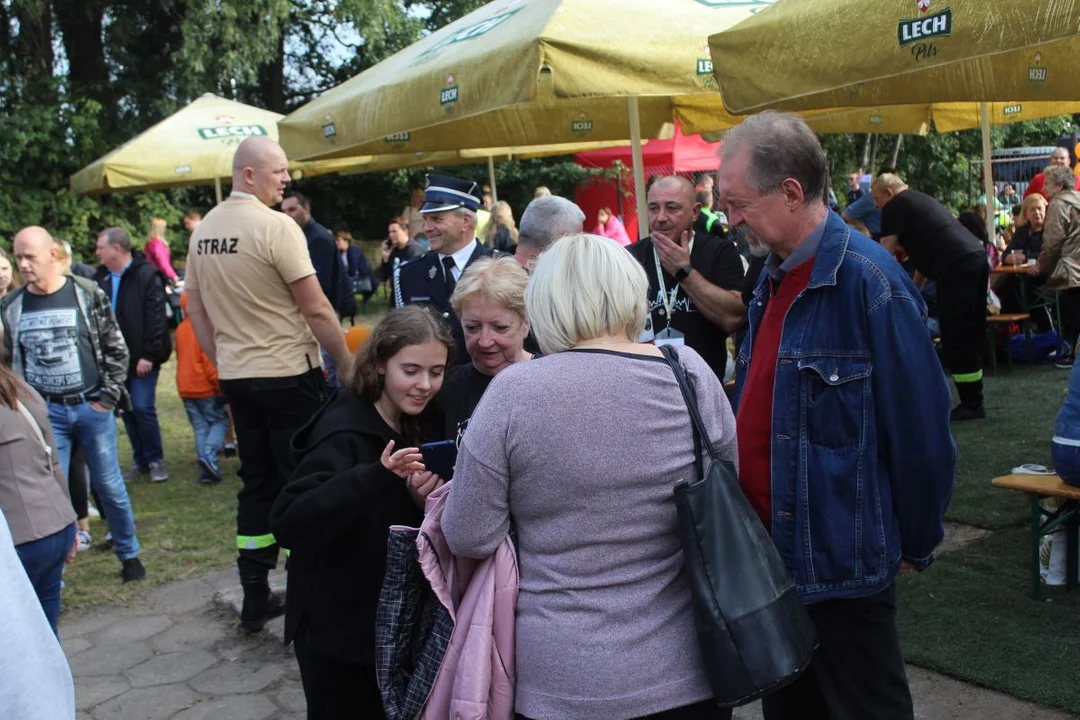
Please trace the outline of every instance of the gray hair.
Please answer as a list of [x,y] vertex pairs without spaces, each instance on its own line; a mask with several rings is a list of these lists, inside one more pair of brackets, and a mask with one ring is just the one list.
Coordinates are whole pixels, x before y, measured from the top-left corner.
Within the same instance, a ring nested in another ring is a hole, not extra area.
[[131,253],[132,249],[132,242],[130,236],[126,230],[120,227],[113,226],[106,229],[100,233],[99,237],[104,237],[109,245],[118,247],[126,253]]
[[586,216],[576,204],[565,198],[553,195],[549,195],[532,200],[526,208],[521,217],[518,229],[518,242],[520,246],[541,252],[546,250],[555,240],[582,232]]
[[726,133],[721,150],[722,161],[727,161],[745,149],[749,151],[749,182],[759,193],[766,194],[776,192],[787,178],[793,179],[801,185],[806,205],[822,202],[827,192],[827,162],[818,138],[805,122],[795,115],[773,111],[764,111],[748,118],[745,122]]
[[1057,187],[1063,190],[1069,190],[1075,188],[1076,176],[1071,168],[1067,166],[1049,166],[1044,171],[1044,182],[1053,184]]

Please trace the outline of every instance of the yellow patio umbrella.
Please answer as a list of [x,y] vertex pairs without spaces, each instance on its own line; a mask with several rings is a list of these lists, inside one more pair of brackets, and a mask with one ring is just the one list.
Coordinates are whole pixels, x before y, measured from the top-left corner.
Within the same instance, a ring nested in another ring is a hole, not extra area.
[[417,151],[589,141],[632,141],[639,212],[644,216],[644,182],[640,148],[641,137],[655,137],[672,118],[675,97],[715,91],[706,39],[709,30],[731,26],[770,4],[771,0],[571,0],[497,0],[443,28],[321,96],[289,115],[280,125],[281,140],[290,156],[302,160],[381,153],[376,149],[391,141],[404,150]]
[[69,178],[71,190],[79,194],[97,194],[118,191],[142,191],[214,183],[219,203],[221,196],[221,180],[231,178],[233,156],[238,145],[247,137],[262,136],[277,138],[277,124],[283,115],[205,93],[190,104],[81,170]]
[[[825,108],[933,103],[979,103],[979,123],[982,129],[988,224],[993,216],[989,126],[1009,111],[1011,119],[1020,115],[1030,103],[1043,103],[1042,116],[1073,113],[1080,93],[1074,84],[1080,65],[1080,0],[987,0],[950,3],[940,0],[783,0],[737,26],[715,29],[709,40],[716,75],[727,111],[743,114],[769,108],[803,111]],[[939,129],[970,126],[972,109],[941,108]],[[852,38],[858,42],[823,42],[822,38]],[[1054,102],[1065,103],[1053,111]]]

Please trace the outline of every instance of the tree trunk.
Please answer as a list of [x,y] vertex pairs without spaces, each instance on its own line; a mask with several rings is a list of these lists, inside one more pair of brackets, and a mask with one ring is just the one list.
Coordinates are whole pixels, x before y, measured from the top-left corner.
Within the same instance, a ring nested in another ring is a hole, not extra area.
[[259,80],[260,94],[265,108],[280,113],[286,113],[284,79],[285,45],[285,38],[288,28],[283,28],[278,44],[277,53],[274,60],[261,68]]
[[861,169],[867,171],[869,170],[871,148],[873,135],[874,134],[868,133],[865,140],[860,166]]
[[898,134],[891,154],[889,163],[890,167],[895,168],[897,167],[898,157],[903,140],[903,135]]
[[87,97],[103,102],[107,100],[104,96],[109,80],[102,33],[104,8],[101,2],[93,0],[53,0],[54,10],[63,38],[63,42],[69,65],[69,78],[72,96]]
[[872,177],[876,174],[876,167],[877,161],[876,159],[879,145],[880,135],[874,135],[873,138],[872,148],[867,169],[867,170]]
[[51,78],[54,59],[52,44],[52,17],[48,3],[44,0],[18,3],[14,8],[14,16],[19,28],[15,51],[14,64],[18,73],[27,81],[41,80]]

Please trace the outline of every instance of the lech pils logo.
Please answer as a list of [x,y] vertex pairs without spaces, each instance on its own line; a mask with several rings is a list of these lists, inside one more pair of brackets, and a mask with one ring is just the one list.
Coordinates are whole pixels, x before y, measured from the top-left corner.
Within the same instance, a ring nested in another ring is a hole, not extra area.
[[[952,26],[952,10],[947,8],[937,13],[916,18],[900,20],[898,27],[898,40],[901,48],[913,43],[922,41],[937,37],[951,36]],[[919,5],[920,12],[926,13],[929,8],[929,2],[925,0],[920,0]]]
[[872,113],[868,119],[869,123],[873,125],[879,125],[883,123],[883,116],[877,113]]
[[1019,114],[1022,112],[1022,104],[1016,103],[1018,104],[1013,104],[1007,105],[1003,107],[1003,115],[1007,117]]
[[[455,81],[453,74],[447,76],[446,87],[441,90],[440,99],[440,105],[447,106],[456,103],[459,99],[459,88]],[[449,113],[450,108],[447,108]]]
[[389,144],[400,144],[409,142],[411,138],[410,132],[402,132],[389,135],[385,138],[385,142]]
[[575,133],[587,133],[593,131],[593,121],[589,119],[587,113],[581,112],[576,120],[575,118],[571,124],[571,131]]
[[713,62],[711,58],[711,50],[709,45],[705,42],[704,49],[704,53],[706,57],[699,57],[696,62],[696,74],[699,76],[712,75],[714,69]]
[[233,117],[226,115],[220,115],[215,118],[216,124],[210,127],[198,128],[197,132],[203,140],[211,140],[235,137],[244,138],[254,136],[267,136],[267,130],[261,125],[256,124],[248,125],[238,124]]
[[1034,60],[1034,65],[1028,68],[1028,78],[1029,82],[1045,82],[1047,77],[1047,69],[1042,66],[1042,58],[1041,53],[1036,53]]
[[335,137],[337,133],[335,124],[332,115],[326,114],[324,117],[324,124],[322,125],[322,129],[325,139],[331,139]]

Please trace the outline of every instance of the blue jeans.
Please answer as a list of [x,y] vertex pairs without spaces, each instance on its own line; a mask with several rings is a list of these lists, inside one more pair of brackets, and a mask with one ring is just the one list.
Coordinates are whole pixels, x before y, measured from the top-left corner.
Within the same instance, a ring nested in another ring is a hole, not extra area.
[[125,383],[130,394],[133,410],[121,413],[132,446],[135,464],[140,468],[147,468],[151,462],[160,462],[163,458],[163,447],[155,403],[159,370],[155,369],[143,377],[133,375]]
[[70,466],[72,439],[77,440],[83,451],[92,487],[102,504],[107,524],[112,535],[115,554],[121,561],[139,556],[140,547],[136,537],[133,511],[120,468],[117,449],[117,427],[113,412],[101,412],[92,408],[90,402],[70,406],[49,402],[49,420],[56,439],[62,466],[66,474]]
[[190,423],[194,432],[196,449],[199,456],[207,455],[216,458],[218,452],[223,448],[228,425],[225,399],[222,395],[208,398],[188,399],[182,399]]
[[41,604],[53,632],[57,633],[57,625],[60,608],[60,600],[64,563],[73,545],[76,525],[73,523],[62,530],[46,537],[16,545],[15,549]]
[[1080,486],[1080,447],[1052,442],[1051,447],[1052,460],[1055,471],[1064,482],[1070,485]]

